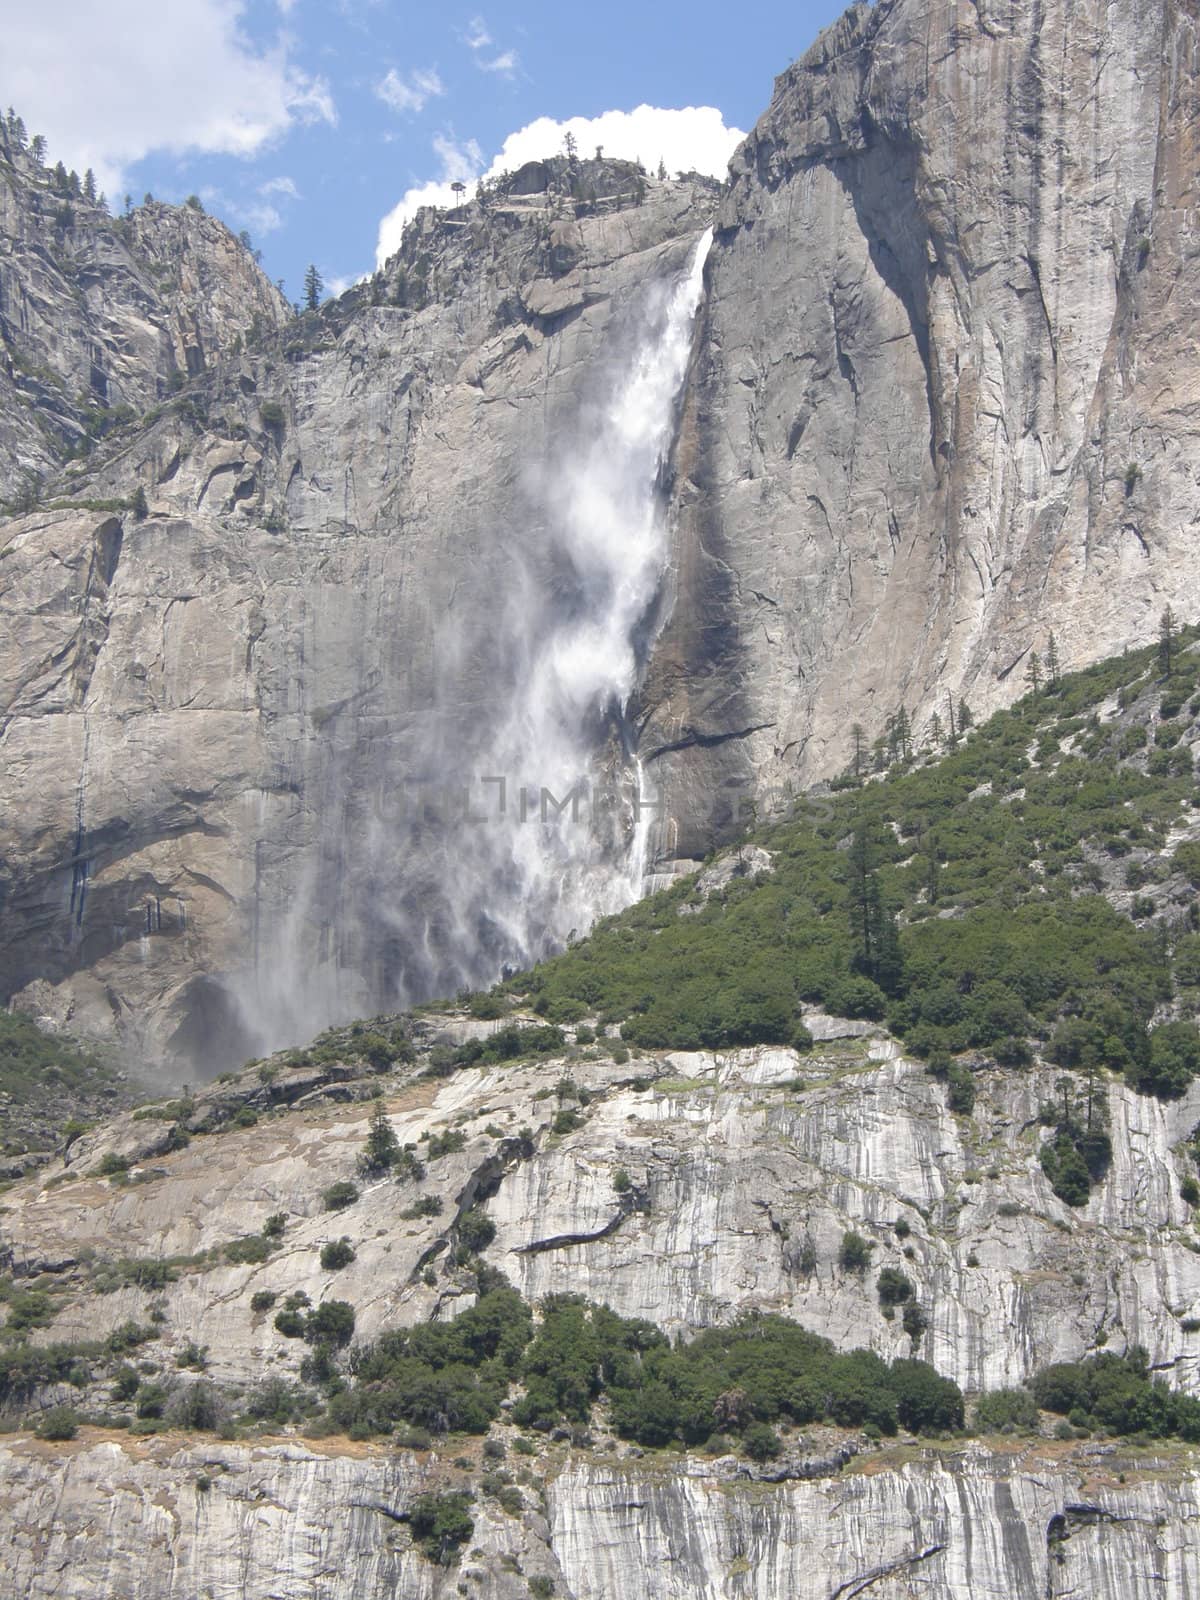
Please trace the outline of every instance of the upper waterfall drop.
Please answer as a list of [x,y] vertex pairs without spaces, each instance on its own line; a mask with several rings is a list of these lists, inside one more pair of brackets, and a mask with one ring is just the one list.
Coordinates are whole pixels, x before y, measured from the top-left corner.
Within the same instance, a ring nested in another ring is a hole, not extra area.
[[[510,624],[518,641],[528,620],[542,627],[525,655],[505,716],[479,759],[478,777],[503,778],[506,810],[501,827],[477,826],[473,848],[457,854],[460,884],[488,929],[482,949],[502,954],[491,970],[532,962],[640,896],[647,862],[651,809],[641,791],[641,770],[624,746],[622,718],[643,666],[639,647],[665,574],[670,544],[660,484],[674,442],[680,396],[689,365],[712,231],[699,238],[684,273],[648,285],[638,309],[638,334],[604,392],[579,420],[566,449],[561,442],[538,474],[534,494],[545,510],[549,580],[541,573],[541,594],[525,593]],[[604,746],[620,746],[606,773],[610,786],[619,773],[621,796],[603,791]],[[476,982],[489,976],[475,961]]]

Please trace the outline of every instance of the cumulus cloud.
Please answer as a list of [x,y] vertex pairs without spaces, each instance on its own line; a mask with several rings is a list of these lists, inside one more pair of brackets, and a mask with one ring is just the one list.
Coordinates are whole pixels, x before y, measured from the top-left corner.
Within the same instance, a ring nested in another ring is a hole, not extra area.
[[582,155],[590,156],[599,145],[609,157],[641,160],[653,172],[662,161],[670,172],[692,170],[723,178],[731,155],[745,135],[741,130],[726,126],[721,112],[714,107],[692,107],[672,110],[643,105],[630,112],[608,111],[595,118],[575,117],[562,122],[543,116],[509,136],[494,160],[487,164],[480,146],[473,140],[463,144],[439,135],[433,142],[441,176],[409,189],[395,207],[380,222],[376,254],[377,267],[398,249],[404,226],[422,206],[452,207],[460,202],[450,185],[456,181],[472,184],[479,178],[491,179],[517,169],[527,162],[562,152],[567,133],[572,134]]
[[4,51],[0,56],[0,99],[18,108],[30,129],[48,137],[51,157],[82,171],[91,166],[100,185],[114,194],[123,186],[125,169],[153,151],[254,155],[298,122],[336,121],[335,107],[326,82],[303,71],[292,61],[286,38],[266,47],[252,42],[241,29],[246,0],[187,0],[166,6],[159,0],[111,0],[99,7],[92,0],[55,0],[55,4],[6,7]]
[[376,96],[397,112],[414,114],[419,113],[431,99],[445,94],[445,88],[437,72],[432,69],[418,69],[411,72],[405,80],[394,69],[390,69],[385,76],[375,87]]

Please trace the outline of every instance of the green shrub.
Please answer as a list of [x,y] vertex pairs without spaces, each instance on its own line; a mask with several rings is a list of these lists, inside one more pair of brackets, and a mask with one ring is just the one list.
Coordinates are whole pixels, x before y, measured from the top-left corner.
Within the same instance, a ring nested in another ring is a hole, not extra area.
[[336,1271],[348,1266],[356,1259],[356,1253],[347,1237],[325,1243],[320,1250],[320,1266],[327,1271]]
[[270,1215],[265,1221],[262,1228],[262,1234],[266,1239],[277,1240],[283,1237],[286,1226],[286,1215],[280,1211]]
[[467,1002],[469,1013],[479,1020],[497,1020],[507,1013],[509,1005],[503,994],[495,990],[474,993]]
[[262,1313],[272,1309],[277,1300],[277,1292],[270,1290],[260,1290],[253,1293],[250,1300],[250,1308],[253,1313]]
[[993,1433],[1037,1432],[1039,1427],[1038,1409],[1034,1397],[1026,1388],[996,1390],[980,1396],[975,1405],[973,1416],[975,1431]]
[[191,1431],[216,1431],[224,1418],[224,1409],[217,1391],[210,1382],[188,1383],[179,1389],[170,1401],[167,1410],[167,1419],[171,1426]]
[[127,1402],[133,1399],[140,1385],[141,1379],[135,1368],[127,1364],[118,1367],[110,1393],[114,1401]]
[[1042,1145],[1040,1152],[1040,1162],[1055,1194],[1067,1204],[1074,1207],[1085,1205],[1090,1197],[1090,1178],[1087,1167],[1073,1141],[1061,1133],[1057,1138]]
[[479,1253],[494,1241],[496,1234],[496,1227],[491,1218],[484,1213],[472,1208],[463,1213],[460,1217],[457,1224],[459,1239],[470,1253]]
[[354,1307],[345,1301],[327,1301],[312,1309],[306,1316],[303,1337],[309,1344],[326,1344],[335,1348],[348,1344],[353,1335],[355,1324]]
[[848,1230],[843,1234],[838,1256],[838,1264],[845,1271],[862,1274],[870,1264],[870,1258],[874,1248],[872,1243],[853,1230]]
[[407,1517],[415,1544],[427,1559],[442,1566],[451,1566],[456,1562],[461,1549],[471,1538],[474,1531],[474,1523],[469,1511],[471,1496],[464,1491],[442,1493],[428,1492],[417,1496],[408,1510]]
[[359,1197],[359,1192],[355,1184],[348,1180],[339,1180],[326,1188],[322,1193],[322,1203],[326,1211],[335,1211],[344,1209],[356,1202]]
[[1200,890],[1200,840],[1192,840],[1181,843],[1176,847],[1172,860],[1175,870],[1183,874],[1192,888]]
[[57,1405],[44,1412],[39,1419],[35,1430],[38,1438],[48,1441],[60,1442],[74,1439],[78,1433],[79,1421],[77,1413],[71,1406]]
[[298,1420],[304,1413],[305,1408],[302,1394],[281,1377],[270,1377],[260,1382],[251,1392],[245,1402],[245,1415],[253,1420],[274,1422],[282,1425]]
[[1188,1442],[1200,1442],[1200,1400],[1168,1388],[1161,1380],[1151,1377],[1145,1352],[1136,1346],[1121,1357],[1104,1351],[1081,1362],[1056,1364],[1038,1373],[1030,1386],[1039,1407],[1080,1420],[1080,1424],[1120,1435],[1143,1434],[1153,1438],[1176,1436]]
[[12,1335],[49,1325],[58,1310],[49,1294],[38,1290],[26,1290],[13,1293],[9,1298],[4,1330]]
[[232,1264],[260,1264],[268,1259],[273,1247],[273,1239],[263,1234],[244,1236],[225,1245],[223,1252],[226,1260]]
[[963,1401],[961,1393],[952,1381],[942,1378],[929,1363],[914,1359],[900,1359],[891,1364],[891,1379],[897,1398],[896,1406],[899,1423],[914,1432],[948,1432],[963,1428]]
[[443,1200],[437,1195],[428,1194],[421,1196],[411,1205],[399,1213],[402,1219],[411,1220],[431,1217],[439,1215],[443,1209]]
[[1128,1062],[1125,1072],[1132,1085],[1142,1093],[1152,1094],[1163,1099],[1180,1098],[1200,1069],[1200,1030],[1191,1022],[1175,1021],[1154,1028],[1149,1035],[1149,1054],[1145,1060]]
[[161,1383],[142,1383],[137,1392],[135,1399],[136,1416],[141,1419],[158,1419],[162,1417],[168,1400],[167,1391]]
[[447,1155],[461,1152],[466,1146],[466,1136],[461,1130],[452,1129],[431,1136],[426,1145],[427,1158],[431,1161],[439,1159]]
[[782,1445],[779,1437],[769,1425],[763,1422],[749,1424],[743,1435],[742,1442],[745,1454],[755,1461],[761,1463],[776,1457],[781,1453]]
[[913,1301],[909,1301],[904,1307],[902,1318],[902,1326],[905,1333],[910,1339],[914,1348],[921,1340],[928,1327],[928,1318],[924,1310]]
[[877,1279],[876,1287],[880,1304],[886,1307],[900,1305],[912,1298],[913,1288],[911,1280],[902,1272],[889,1266],[881,1269]]

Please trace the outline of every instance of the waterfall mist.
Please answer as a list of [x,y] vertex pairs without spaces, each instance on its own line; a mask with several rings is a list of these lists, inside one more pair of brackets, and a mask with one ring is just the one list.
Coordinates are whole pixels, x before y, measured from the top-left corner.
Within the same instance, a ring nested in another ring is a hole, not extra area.
[[480,584],[494,584],[463,622],[452,604],[435,628],[432,704],[392,740],[385,759],[348,747],[323,775],[321,868],[276,918],[237,990],[260,1051],[305,1038],[325,1024],[487,984],[542,957],[642,893],[654,801],[644,793],[625,711],[649,650],[669,548],[662,480],[672,448],[712,230],[698,242],[683,270],[644,285],[618,322],[573,412],[548,420],[545,451],[520,469],[523,525],[486,530],[501,545]]

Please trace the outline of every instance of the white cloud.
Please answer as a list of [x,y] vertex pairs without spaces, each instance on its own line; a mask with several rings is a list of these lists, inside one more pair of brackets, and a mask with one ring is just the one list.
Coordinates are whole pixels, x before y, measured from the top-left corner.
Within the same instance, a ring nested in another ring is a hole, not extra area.
[[293,179],[284,174],[260,183],[252,193],[232,197],[220,190],[208,186],[200,191],[201,198],[210,209],[233,223],[249,229],[257,237],[276,231],[284,225],[286,218],[280,206],[300,198],[300,192]]
[[480,59],[477,63],[481,70],[508,76],[513,75],[519,63],[519,57],[516,51],[510,49],[489,60]]
[[518,53],[512,49],[504,50],[489,58],[482,54],[495,42],[483,17],[477,14],[471,20],[465,32],[460,33],[461,40],[475,56],[477,67],[482,71],[512,77],[520,63]]
[[326,280],[325,287],[328,293],[334,298],[338,298],[347,290],[356,285],[367,281],[369,274],[362,273],[355,275],[334,275]]
[[389,69],[386,75],[375,87],[376,96],[397,112],[416,114],[420,112],[431,98],[442,96],[447,92],[438,74],[434,69],[418,69],[411,72],[406,82],[394,69]]
[[82,171],[91,166],[100,185],[115,196],[124,185],[124,170],[153,150],[254,155],[296,122],[337,121],[327,83],[294,65],[286,39],[266,48],[249,40],[240,28],[246,0],[192,0],[168,5],[159,0],[112,0],[100,7],[91,0],[55,0],[54,5],[5,6],[5,46],[0,58],[0,99],[19,108],[29,128],[47,135],[51,157]]
[[734,150],[745,136],[742,131],[726,126],[721,112],[713,107],[666,109],[643,105],[630,112],[610,111],[594,118],[575,117],[561,122],[544,116],[509,136],[493,161],[486,168],[482,150],[474,140],[462,145],[439,135],[432,143],[441,164],[441,177],[409,189],[395,207],[380,221],[376,254],[377,267],[398,249],[404,226],[422,206],[452,207],[460,201],[450,186],[455,180],[470,183],[481,177],[490,179],[519,168],[526,162],[561,153],[568,131],[574,136],[581,155],[590,156],[599,145],[609,157],[641,160],[652,173],[662,161],[670,172],[692,170],[723,178]]
[[441,162],[442,170],[442,181],[449,184],[455,181],[469,182],[474,180],[484,165],[483,152],[477,141],[473,139],[460,143],[445,135],[439,134],[433,138],[433,147]]
[[251,202],[246,203],[230,202],[226,208],[236,221],[240,222],[256,235],[261,236],[275,231],[282,227],[284,219],[278,208],[267,202]]

